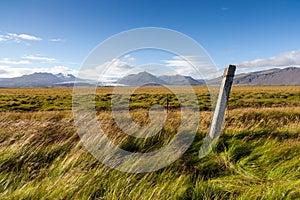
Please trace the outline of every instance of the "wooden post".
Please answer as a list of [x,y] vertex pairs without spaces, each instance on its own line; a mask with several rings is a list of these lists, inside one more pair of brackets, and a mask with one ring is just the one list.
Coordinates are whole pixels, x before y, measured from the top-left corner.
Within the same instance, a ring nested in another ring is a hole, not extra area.
[[168,95],[167,93],[166,100],[166,109],[168,113],[168,102],[169,104],[168,99]]
[[225,112],[227,105],[228,99],[230,92],[236,67],[235,65],[230,65],[225,69],[220,89],[216,106],[212,120],[209,134],[211,139],[213,139],[217,138],[220,134],[222,126],[224,119]]

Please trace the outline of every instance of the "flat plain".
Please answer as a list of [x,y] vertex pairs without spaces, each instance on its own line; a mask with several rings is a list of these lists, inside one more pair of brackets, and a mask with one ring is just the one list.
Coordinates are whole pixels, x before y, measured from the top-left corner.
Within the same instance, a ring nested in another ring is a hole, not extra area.
[[[85,148],[78,135],[73,121],[72,108],[72,88],[52,88],[0,89],[0,199],[296,199],[300,197],[300,86],[234,86],[232,90],[222,134],[212,152],[206,157],[199,159],[198,153],[204,138],[209,128],[213,104],[210,100],[210,95],[206,87],[193,87],[199,103],[196,109],[200,109],[200,125],[196,131],[196,136],[192,144],[182,157],[166,168],[150,173],[132,174],[110,169],[94,158]],[[168,89],[161,87],[142,87],[135,91],[130,100],[129,106],[132,118],[142,125],[149,123],[148,109],[155,104],[160,104],[165,107],[167,97],[169,111],[163,129],[155,136],[143,139],[133,137],[123,134],[114,121],[110,111],[110,104],[113,91],[112,87],[100,87],[96,89],[95,106],[99,120],[104,126],[105,133],[123,149],[133,152],[150,152],[167,144],[173,138],[180,123],[180,105],[177,98]],[[185,91],[185,87],[177,87],[177,91]]]

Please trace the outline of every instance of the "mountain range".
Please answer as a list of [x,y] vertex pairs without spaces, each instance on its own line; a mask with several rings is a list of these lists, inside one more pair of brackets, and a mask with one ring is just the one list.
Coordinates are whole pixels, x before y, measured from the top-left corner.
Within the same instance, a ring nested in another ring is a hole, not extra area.
[[[289,67],[281,69],[277,68],[266,70],[239,74],[235,75],[233,83],[235,85],[300,85],[300,68],[294,67]],[[205,85],[205,83],[212,85],[217,85],[221,83],[222,77],[220,77],[208,80],[197,80],[190,76],[175,75],[171,76],[164,75],[162,76],[155,76],[147,72],[141,72],[137,74],[131,74],[117,80],[114,84],[117,85],[126,85],[131,86],[152,85],[152,86],[159,85],[194,85],[192,86],[201,85]],[[58,73],[60,74],[42,73],[32,73],[34,74],[24,75],[19,77],[11,78],[0,78],[0,87],[10,88],[11,87],[19,88],[30,87],[48,87],[69,86],[73,86],[76,79],[74,75],[70,74],[66,74]],[[88,80],[78,79],[77,80],[81,81],[82,85],[93,85],[96,84],[91,82],[90,84]],[[103,85],[102,83],[97,85]]]
[[74,75],[70,74],[66,74],[58,73],[60,74],[44,73],[32,73],[34,74],[24,75],[20,77],[10,78],[1,78],[0,81],[0,87],[14,87],[18,88],[27,87],[45,87],[62,86],[66,86],[73,85],[76,78]]
[[[247,73],[244,73],[235,75],[233,82],[234,85],[300,85],[300,68],[296,67],[288,67],[281,69],[277,68],[266,70]],[[220,83],[222,79],[222,77],[217,77],[219,78],[212,79],[207,81],[209,84],[216,85]]]
[[131,74],[120,79],[116,82],[119,84],[134,86],[149,85],[179,85],[177,86],[184,85],[203,85],[205,81],[201,80],[197,80],[189,76],[174,75],[170,76],[165,75],[157,77],[147,72],[141,72],[137,74]]
[[[277,68],[266,70],[239,74],[235,75],[233,83],[235,85],[300,85],[300,68],[294,67],[289,67],[281,69]],[[183,76],[179,75],[171,76],[159,76],[157,77],[153,75],[146,72],[141,72],[137,74],[132,74],[124,77],[118,80],[118,83],[125,85],[189,85],[205,85],[205,83],[212,85],[218,85],[221,83],[222,77],[220,77],[208,80],[197,80],[189,76]]]

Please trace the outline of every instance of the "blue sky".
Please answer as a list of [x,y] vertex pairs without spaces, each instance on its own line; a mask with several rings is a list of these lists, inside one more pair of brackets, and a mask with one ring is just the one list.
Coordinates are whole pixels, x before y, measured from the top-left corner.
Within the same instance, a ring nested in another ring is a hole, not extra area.
[[[93,49],[100,43],[111,36],[120,32],[135,28],[148,27],[161,27],[175,30],[187,35],[197,41],[207,51],[218,67],[222,68],[231,63],[239,64],[239,72],[275,67],[295,66],[300,65],[300,1],[294,0],[279,0],[207,1],[128,0],[73,1],[69,0],[5,0],[0,2],[0,77],[8,77],[17,76],[35,71],[46,71],[54,73],[62,72],[67,73],[76,73],[80,68],[81,64]],[[141,57],[135,59],[140,65],[148,62]]]

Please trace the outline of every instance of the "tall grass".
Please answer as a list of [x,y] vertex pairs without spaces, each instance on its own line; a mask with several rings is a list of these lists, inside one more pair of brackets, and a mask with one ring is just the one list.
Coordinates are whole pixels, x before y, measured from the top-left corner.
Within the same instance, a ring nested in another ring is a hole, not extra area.
[[[72,118],[72,113],[68,111],[16,112],[2,112],[0,116],[0,199],[293,199],[300,198],[300,107],[292,107],[288,108],[246,108],[227,111],[224,131],[212,152],[206,157],[199,159],[198,153],[202,140],[208,129],[211,115],[209,111],[201,112],[201,122],[194,142],[181,158],[169,166],[155,172],[138,174],[130,174],[110,169],[98,161],[89,154],[78,137]],[[125,135],[117,128],[109,111],[102,111],[98,113],[99,121],[105,124],[104,128],[107,135],[125,149],[133,151],[150,151],[166,144],[176,133],[173,128],[178,126],[180,113],[176,111],[170,111],[165,125],[162,131],[150,140],[133,138]],[[146,110],[136,109],[131,111],[132,117],[141,124],[148,124]]]

